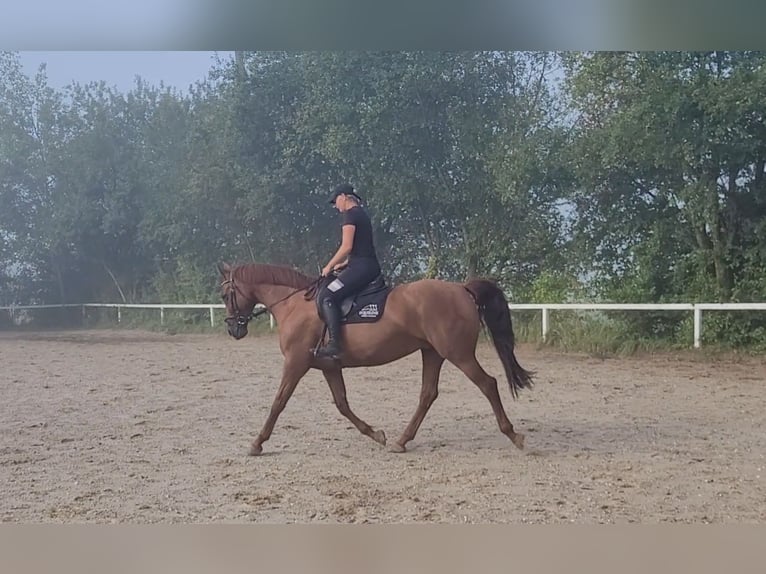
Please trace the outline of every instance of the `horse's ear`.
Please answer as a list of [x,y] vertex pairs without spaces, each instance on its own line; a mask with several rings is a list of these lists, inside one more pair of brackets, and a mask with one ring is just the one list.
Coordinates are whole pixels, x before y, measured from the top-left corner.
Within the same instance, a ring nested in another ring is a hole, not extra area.
[[230,272],[231,268],[229,264],[225,262],[220,262],[216,265],[220,273],[223,277],[227,277],[228,273]]

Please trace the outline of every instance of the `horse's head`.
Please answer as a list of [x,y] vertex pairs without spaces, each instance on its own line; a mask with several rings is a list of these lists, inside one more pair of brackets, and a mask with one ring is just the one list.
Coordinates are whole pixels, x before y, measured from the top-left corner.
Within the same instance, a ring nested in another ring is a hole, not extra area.
[[227,263],[218,263],[218,269],[222,277],[221,286],[221,296],[224,302],[226,309],[226,316],[225,321],[229,335],[238,340],[246,336],[248,332],[247,324],[253,317],[253,310],[258,301],[244,293],[241,287],[235,283],[234,276],[234,268]]

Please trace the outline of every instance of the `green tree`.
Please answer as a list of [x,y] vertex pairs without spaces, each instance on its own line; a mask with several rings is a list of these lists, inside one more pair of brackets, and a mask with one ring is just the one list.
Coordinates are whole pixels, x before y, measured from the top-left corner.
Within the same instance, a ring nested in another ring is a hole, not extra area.
[[647,282],[641,290],[643,297],[684,296],[746,299],[763,294],[763,283],[744,293],[740,288],[746,261],[757,268],[762,266],[762,244],[758,235],[764,213],[764,160],[766,156],[763,95],[766,82],[763,54],[747,52],[674,53],[616,53],[574,54],[567,57],[569,90],[579,113],[578,174],[582,185],[576,199],[580,215],[581,231],[591,252],[599,261],[598,271],[606,278],[642,273]]
[[25,75],[16,54],[4,52],[0,54],[0,236],[5,249],[3,266],[24,288],[17,286],[13,297],[19,301],[68,300],[67,271],[73,267],[65,239],[58,233],[61,203],[54,193],[56,184],[55,167],[67,136],[59,120],[63,106],[61,97],[47,86],[47,81],[43,68],[32,80]]
[[[547,173],[556,147],[552,100],[545,77],[555,59],[553,55],[485,53],[402,53],[329,53],[300,55],[293,62],[304,87],[293,113],[293,130],[283,130],[284,139],[294,142],[287,155],[294,160],[301,158],[297,172],[314,171],[313,184],[329,186],[328,174],[357,182],[368,199],[378,225],[376,232],[390,272],[405,280],[427,273],[453,279],[486,272],[514,278],[523,266],[511,263],[526,258],[539,262],[555,250],[539,248],[543,236],[551,246],[558,231],[553,180],[532,183],[539,173]],[[523,148],[512,160],[500,150],[510,150],[513,142]]]

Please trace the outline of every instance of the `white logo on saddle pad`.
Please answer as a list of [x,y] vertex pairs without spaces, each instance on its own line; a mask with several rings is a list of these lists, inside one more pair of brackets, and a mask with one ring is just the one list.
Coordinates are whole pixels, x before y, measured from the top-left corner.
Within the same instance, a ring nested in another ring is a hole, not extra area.
[[359,310],[358,315],[365,318],[378,317],[379,313],[377,304],[369,304]]

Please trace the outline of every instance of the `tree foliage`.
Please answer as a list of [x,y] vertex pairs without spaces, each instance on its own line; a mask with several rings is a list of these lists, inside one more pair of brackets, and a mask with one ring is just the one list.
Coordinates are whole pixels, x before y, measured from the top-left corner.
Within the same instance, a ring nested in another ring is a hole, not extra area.
[[[385,272],[394,283],[429,276],[458,281],[474,275],[494,275],[515,300],[595,298],[622,301],[746,301],[766,298],[766,147],[764,54],[756,52],[554,53],[494,52],[238,52],[232,60],[218,62],[188,94],[138,81],[127,94],[98,82],[53,90],[42,68],[33,78],[25,75],[15,53],[0,54],[0,298],[3,302],[194,301],[215,297],[215,263],[221,259],[285,263],[315,274],[336,248],[341,233],[327,194],[340,181],[351,181],[366,200]],[[636,330],[658,332],[652,317],[631,324]],[[759,332],[757,320],[747,320],[738,333]],[[720,328],[732,333],[729,319]]]

